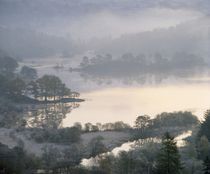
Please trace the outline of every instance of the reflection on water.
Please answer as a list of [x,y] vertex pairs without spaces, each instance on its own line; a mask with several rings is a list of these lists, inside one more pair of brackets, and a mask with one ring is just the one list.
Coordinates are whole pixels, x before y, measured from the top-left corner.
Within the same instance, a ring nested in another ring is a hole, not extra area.
[[138,55],[134,55],[131,53],[126,53],[119,57],[112,57],[112,55],[98,55],[90,57],[84,56],[82,60],[78,66],[74,68],[70,68],[71,72],[79,72],[84,79],[94,81],[99,84],[104,83],[112,83],[112,81],[117,80],[122,82],[125,84],[131,84],[135,83],[144,85],[145,84],[160,84],[165,80],[173,78],[177,79],[181,79],[194,76],[203,74],[208,69],[208,65],[203,58],[196,55],[182,52],[172,55],[164,56],[159,53],[155,54],[147,55],[142,54]]
[[95,123],[99,122],[104,123],[109,122],[113,122],[121,120],[132,125],[133,125],[134,121],[138,115],[144,115],[144,114],[152,116],[152,117],[159,113],[163,112],[184,111],[190,111],[194,114],[201,118],[205,110],[209,109],[210,103],[210,86],[207,84],[186,84],[184,85],[166,85],[155,87],[138,87],[116,88],[103,89],[91,92],[83,93],[81,97],[87,99],[81,106],[78,110],[74,110],[64,121],[64,126],[72,125],[73,123],[78,121],[83,123],[90,122]]
[[74,109],[79,107],[79,104],[77,103],[63,103],[59,102],[61,103],[48,103],[31,107],[28,110],[26,114],[28,118],[27,124],[29,127],[46,128],[56,128],[62,127],[63,119],[65,119],[67,114],[71,112]]
[[[34,60],[33,64],[27,60],[25,64],[29,66],[32,66],[37,69],[39,76],[46,74],[52,74],[60,77],[61,80],[64,81],[67,86],[74,91],[78,91],[81,93],[95,90],[99,90],[103,88],[122,87],[137,87],[158,85],[184,83],[206,83],[206,82],[210,83],[209,79],[210,75],[207,65],[199,67],[193,66],[190,68],[170,68],[166,69],[162,68],[156,69],[149,71],[138,70],[134,71],[131,66],[130,68],[126,63],[126,68],[114,69],[112,67],[112,71],[109,71],[106,67],[91,71],[87,71],[71,72],[69,71],[70,67],[76,67],[79,65],[81,56],[74,59],[51,59],[53,58],[45,59],[40,59]],[[64,65],[62,69],[57,69],[53,68],[58,64]],[[207,77],[208,81],[200,78]],[[198,78],[198,81],[193,80]]]
[[92,72],[81,72],[80,75],[85,81],[90,81],[95,83],[99,85],[109,85],[116,82],[116,81],[125,85],[131,85],[135,84],[144,85],[155,85],[162,84],[176,80],[177,81],[185,81],[189,78],[194,77],[198,77],[205,76],[209,73],[203,69],[189,69],[185,70],[175,69],[177,70],[173,70],[165,72],[155,72],[151,73],[145,72],[128,74],[120,73],[115,73],[111,74],[109,73],[99,74]]
[[[140,73],[127,76],[120,76],[122,73],[116,73],[109,76],[105,76],[98,74],[82,73],[82,75],[78,72],[70,73],[68,68],[72,66],[72,60],[64,59],[54,60],[53,62],[51,59],[46,63],[37,62],[38,65],[44,65],[36,67],[40,77],[42,74],[53,74],[59,76],[67,85],[70,88],[74,91],[79,91],[81,95],[86,101],[82,103],[79,109],[73,110],[69,115],[68,113],[63,121],[63,126],[68,126],[73,125],[74,122],[78,122],[85,123],[90,122],[94,123],[99,122],[104,123],[117,121],[121,120],[132,125],[138,115],[146,114],[153,117],[162,112],[185,111],[191,111],[201,119],[204,111],[210,107],[210,79],[209,73],[203,69],[195,69],[167,71],[167,73],[148,73],[144,74]],[[64,68],[58,71],[53,68],[56,64],[56,63],[63,64]],[[76,62],[74,67],[76,66],[77,62]],[[56,125],[60,125],[57,122]]]

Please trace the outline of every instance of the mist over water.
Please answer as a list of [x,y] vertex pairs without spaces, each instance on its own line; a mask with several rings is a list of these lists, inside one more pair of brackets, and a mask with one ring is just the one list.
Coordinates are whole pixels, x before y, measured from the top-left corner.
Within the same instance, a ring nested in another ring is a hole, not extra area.
[[[135,73],[130,72],[129,76],[126,77],[125,69],[119,69],[119,72],[112,72],[112,75],[109,74],[111,70],[103,71],[103,75],[97,71],[91,72],[91,78],[85,77],[79,72],[73,72],[69,71],[69,67],[75,66],[79,66],[79,61],[72,63],[67,59],[54,59],[53,63],[50,59],[44,61],[38,61],[37,66],[34,64],[38,71],[40,76],[47,73],[56,75],[66,82],[67,86],[71,87],[72,91],[81,91],[81,98],[85,99],[85,102],[82,102],[78,108],[74,109],[63,119],[62,124],[64,127],[73,125],[76,122],[80,122],[84,124],[88,122],[94,123],[103,123],[119,121],[121,120],[126,123],[133,125],[137,116],[147,114],[153,118],[158,114],[164,112],[185,111],[189,111],[198,116],[201,121],[203,117],[203,113],[209,108],[209,101],[210,94],[209,90],[210,80],[209,73],[206,66],[197,64],[193,64],[193,66],[186,71],[181,68],[176,69],[177,73],[167,69],[156,69],[155,72],[149,74],[141,72]],[[65,66],[60,69],[55,69],[54,66],[59,64]],[[127,71],[132,70],[132,68],[128,66]],[[122,72],[125,75],[119,76]],[[104,70],[108,67],[104,66]]]
[[111,174],[186,173],[209,173],[210,143],[210,0],[0,0],[0,173],[64,173],[80,173],[89,174],[96,173]]
[[[201,117],[204,110],[208,108],[208,97],[209,73],[208,69],[210,61],[209,57],[210,33],[209,2],[205,0],[199,3],[195,0],[189,1],[183,1],[175,0],[171,1],[159,0],[151,1],[139,0],[129,1],[107,0],[97,1],[93,0],[83,1],[59,1],[53,0],[39,1],[13,0],[15,1],[0,0],[0,51],[12,56],[23,62],[19,64],[32,66],[37,70],[40,77],[45,74],[53,74],[60,77],[72,91],[77,91],[81,93],[81,97],[87,100],[77,108],[73,110],[63,122],[66,126],[71,125],[75,122],[102,122],[123,120],[131,125],[138,114],[147,114],[153,117],[157,114],[164,111],[189,110]],[[198,99],[203,102],[197,103]]]

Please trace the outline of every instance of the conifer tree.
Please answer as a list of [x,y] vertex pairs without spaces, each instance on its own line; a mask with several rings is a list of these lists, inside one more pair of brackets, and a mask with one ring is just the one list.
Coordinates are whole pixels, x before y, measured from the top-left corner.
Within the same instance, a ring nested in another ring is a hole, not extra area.
[[210,174],[210,160],[208,156],[207,156],[205,160],[204,161],[203,166],[204,164],[204,170],[203,168],[204,174]]
[[160,174],[180,174],[182,167],[181,163],[180,158],[179,152],[175,142],[174,137],[173,137],[167,132],[164,136],[162,140],[162,147],[158,156],[157,167],[157,173]]
[[205,113],[204,117],[205,119],[201,124],[200,130],[198,136],[201,137],[202,136],[206,136],[209,142],[210,140],[210,110],[207,110]]

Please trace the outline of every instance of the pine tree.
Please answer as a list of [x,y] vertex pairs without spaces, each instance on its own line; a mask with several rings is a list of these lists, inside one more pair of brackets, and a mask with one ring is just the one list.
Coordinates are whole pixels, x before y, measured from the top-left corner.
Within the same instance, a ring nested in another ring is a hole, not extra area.
[[210,110],[207,110],[205,113],[204,117],[205,119],[201,124],[200,130],[198,136],[201,137],[202,136],[206,136],[209,142],[210,140]]
[[207,156],[205,160],[204,161],[203,166],[204,164],[204,170],[203,168],[204,174],[210,174],[210,160],[208,156]]
[[180,157],[177,146],[176,145],[176,141],[175,143],[174,137],[170,136],[171,135],[167,132],[164,136],[162,140],[162,147],[160,152],[158,156],[157,167],[157,173],[160,174],[180,174],[180,172],[182,168],[181,161],[180,162]]

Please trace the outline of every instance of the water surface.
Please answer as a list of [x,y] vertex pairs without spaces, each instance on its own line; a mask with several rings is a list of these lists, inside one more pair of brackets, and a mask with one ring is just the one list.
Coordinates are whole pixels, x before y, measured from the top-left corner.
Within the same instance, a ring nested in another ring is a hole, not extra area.
[[[99,77],[96,79],[92,78],[88,79],[83,77],[80,73],[72,73],[69,71],[69,67],[78,63],[75,59],[71,60],[67,59],[52,59],[37,60],[33,62],[24,62],[26,64],[34,66],[37,70],[40,77],[44,74],[53,74],[59,76],[67,85],[73,91],[77,91],[81,94],[80,98],[84,98],[86,101],[79,104],[81,106],[71,111],[63,121],[62,126],[71,126],[76,122],[80,122],[83,124],[88,122],[93,123],[105,123],[109,122],[122,121],[131,125],[133,124],[137,116],[146,114],[152,117],[162,112],[186,111],[190,111],[201,119],[204,113],[210,106],[210,79],[208,73],[202,74],[192,74],[188,71],[187,73],[171,74],[170,75],[165,74],[160,76],[160,80],[157,80],[159,76],[155,74],[156,79],[151,78],[152,76],[145,75],[145,80],[136,80],[137,76],[135,76],[123,79],[112,78],[108,79],[104,79]],[[54,66],[59,64],[63,66],[63,69],[55,69]]]
[[111,88],[82,93],[81,97],[86,99],[86,101],[80,105],[78,109],[72,111],[67,117],[64,121],[64,125],[66,126],[70,125],[75,122],[87,123],[88,122],[95,123],[99,122],[104,123],[109,122],[113,122],[121,120],[132,125],[138,115],[142,115],[146,114],[152,117],[162,112],[186,111],[190,111],[194,114],[201,118],[202,118],[204,112],[209,108],[210,104],[210,86],[207,84],[182,84],[178,85],[173,85],[150,87],[137,87]]

